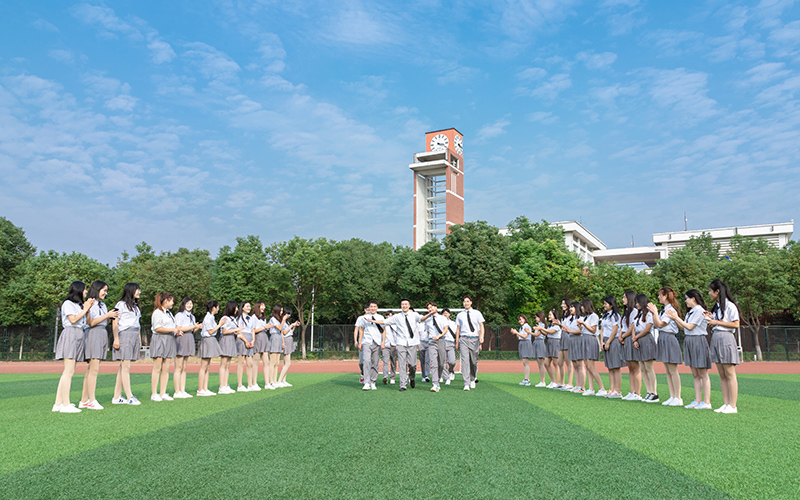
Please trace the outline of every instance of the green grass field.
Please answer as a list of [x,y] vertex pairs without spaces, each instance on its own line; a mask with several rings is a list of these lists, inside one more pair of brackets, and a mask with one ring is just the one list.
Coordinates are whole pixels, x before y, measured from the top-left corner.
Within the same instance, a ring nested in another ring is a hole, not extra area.
[[[0,375],[0,444],[0,498],[222,498],[227,497],[384,499],[389,498],[531,498],[796,499],[800,497],[800,378],[796,375],[740,375],[739,415],[728,415],[611,400],[519,386],[519,374],[482,374],[476,391],[462,392],[460,381],[434,395],[427,383],[401,394],[392,386],[379,385],[379,391],[361,392],[356,375],[290,374],[294,388],[160,403],[149,402],[149,374],[133,375],[134,391],[144,403],[138,407],[110,405],[114,375],[100,375],[98,398],[107,409],[73,414],[50,413],[59,375]],[[684,401],[692,400],[691,377],[683,377]],[[80,376],[73,380],[73,402],[77,402]],[[716,391],[711,400],[718,407],[722,396]],[[718,378],[712,376],[713,389],[718,392]],[[664,394],[667,388],[662,375],[659,382]]]

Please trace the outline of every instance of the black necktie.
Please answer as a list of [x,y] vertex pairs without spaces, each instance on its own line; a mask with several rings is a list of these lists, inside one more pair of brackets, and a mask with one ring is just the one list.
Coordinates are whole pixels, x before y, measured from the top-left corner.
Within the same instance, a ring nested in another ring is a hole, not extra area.
[[435,319],[435,315],[432,319],[432,321],[438,334],[441,334],[442,332],[442,331],[438,325]]
[[414,333],[409,321],[407,315],[404,314],[405,321],[411,338],[413,339],[414,337]]
[[470,320],[469,315],[469,310],[466,311],[466,316],[469,327],[471,332],[474,332],[475,330]]
[[[379,324],[376,324],[376,325],[379,330],[379,332],[383,333],[384,329],[384,327]],[[374,322],[375,318],[374,315],[372,315],[371,318]]]

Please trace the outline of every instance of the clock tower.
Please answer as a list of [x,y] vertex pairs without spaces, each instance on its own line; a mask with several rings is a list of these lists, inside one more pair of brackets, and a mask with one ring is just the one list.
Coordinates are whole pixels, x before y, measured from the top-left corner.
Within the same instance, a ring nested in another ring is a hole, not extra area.
[[464,223],[463,135],[456,128],[444,129],[425,133],[426,151],[414,155],[413,163],[408,166],[413,172],[413,222],[413,247],[415,251],[429,241],[442,237],[449,232],[451,225]]

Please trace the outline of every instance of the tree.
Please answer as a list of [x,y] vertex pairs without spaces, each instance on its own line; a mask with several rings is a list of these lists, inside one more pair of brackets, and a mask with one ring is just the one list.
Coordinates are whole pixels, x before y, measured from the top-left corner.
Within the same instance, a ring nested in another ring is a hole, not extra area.
[[574,298],[590,298],[598,311],[602,309],[602,302],[605,296],[612,295],[617,299],[619,307],[623,308],[621,298],[626,290],[634,290],[637,294],[642,293],[647,294],[651,301],[655,301],[658,286],[652,276],[644,271],[637,270],[633,267],[602,262],[602,263],[588,267],[584,273],[578,278],[578,288],[582,293]]
[[714,243],[710,234],[704,233],[700,236],[691,238],[684,247],[671,253],[667,259],[659,260],[653,270],[652,275],[659,287],[664,286],[671,286],[679,295],[690,289],[697,289],[702,292],[706,290],[711,281],[719,277],[720,267],[720,246]]
[[27,259],[35,255],[36,249],[27,239],[24,232],[21,228],[16,226],[4,217],[0,217],[0,290],[11,280],[15,269],[19,266]]
[[237,243],[233,251],[227,246],[220,249],[219,254],[214,264],[213,284],[211,288],[211,295],[222,303],[228,300],[240,301],[264,301],[271,305],[279,300],[280,291],[276,282],[275,271],[267,259],[267,250],[262,247],[259,237],[250,235],[245,238],[236,238]]
[[442,307],[459,304],[459,298],[453,293],[452,278],[449,273],[449,264],[441,242],[437,240],[433,240],[426,243],[416,251],[408,247],[398,247],[395,252],[393,260],[392,281],[395,302],[407,297],[415,307],[432,300]]
[[564,229],[560,226],[554,226],[543,219],[539,222],[530,222],[528,218],[524,216],[520,216],[508,223],[509,237],[512,243],[529,240],[541,243],[550,240],[563,242],[565,237]]

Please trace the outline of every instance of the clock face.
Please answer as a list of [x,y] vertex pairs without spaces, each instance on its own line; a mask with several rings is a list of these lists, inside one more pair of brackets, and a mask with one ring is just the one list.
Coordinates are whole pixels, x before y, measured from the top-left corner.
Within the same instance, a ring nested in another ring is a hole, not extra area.
[[459,135],[455,135],[454,140],[454,144],[456,152],[460,155],[464,154],[463,153],[463,138]]
[[442,134],[436,134],[432,139],[430,145],[431,151],[434,152],[444,151],[448,148],[449,144],[449,140],[446,135]]

